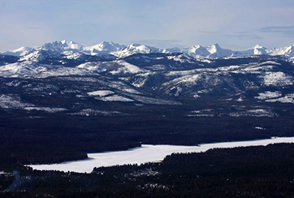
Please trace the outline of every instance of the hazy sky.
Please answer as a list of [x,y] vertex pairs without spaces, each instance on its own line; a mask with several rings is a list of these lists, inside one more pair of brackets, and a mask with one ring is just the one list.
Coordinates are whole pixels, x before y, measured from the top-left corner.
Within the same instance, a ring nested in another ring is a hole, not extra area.
[[0,52],[25,46],[40,46],[46,42],[51,42],[57,40],[71,40],[87,46],[97,44],[103,41],[111,41],[122,44],[140,43],[158,47],[189,47],[197,44],[205,46],[217,43],[223,48],[239,50],[247,49],[259,44],[269,48],[294,45],[294,0],[288,0],[172,0],[0,0]]

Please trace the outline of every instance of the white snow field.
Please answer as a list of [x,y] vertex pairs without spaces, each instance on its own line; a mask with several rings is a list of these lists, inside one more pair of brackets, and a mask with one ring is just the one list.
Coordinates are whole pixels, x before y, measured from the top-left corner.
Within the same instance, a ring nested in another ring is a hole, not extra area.
[[198,146],[184,146],[162,145],[143,145],[140,147],[123,151],[96,153],[88,154],[89,159],[76,161],[66,162],[58,164],[28,165],[29,166],[36,170],[50,170],[67,171],[83,173],[91,173],[94,167],[103,167],[119,165],[132,164],[140,164],[150,162],[159,162],[163,160],[166,156],[175,153],[204,152],[210,149],[221,148],[233,148],[237,147],[260,146],[265,146],[269,144],[284,143],[294,143],[294,137],[272,137],[274,138],[260,140],[246,141],[226,142],[216,143],[202,144]]

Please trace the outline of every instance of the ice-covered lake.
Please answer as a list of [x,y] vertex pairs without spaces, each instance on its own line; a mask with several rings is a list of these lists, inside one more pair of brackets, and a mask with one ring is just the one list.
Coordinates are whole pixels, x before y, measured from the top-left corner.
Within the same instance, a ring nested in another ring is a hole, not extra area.
[[282,143],[294,143],[294,137],[276,137],[274,138],[261,140],[245,141],[228,142],[214,143],[202,144],[198,146],[184,146],[162,145],[142,145],[142,147],[131,149],[124,151],[109,152],[97,153],[89,153],[88,155],[89,159],[67,162],[56,164],[27,165],[36,170],[51,170],[68,171],[84,173],[88,173],[92,172],[93,168],[96,167],[120,165],[131,164],[140,164],[148,162],[157,162],[161,161],[168,155],[175,153],[202,152],[215,148],[232,148],[237,147],[260,146],[265,146],[269,144]]

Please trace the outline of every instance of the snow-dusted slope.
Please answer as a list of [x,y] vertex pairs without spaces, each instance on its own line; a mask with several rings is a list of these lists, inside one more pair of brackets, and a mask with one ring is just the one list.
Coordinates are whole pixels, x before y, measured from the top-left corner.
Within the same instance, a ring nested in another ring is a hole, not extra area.
[[2,53],[4,55],[20,56],[24,56],[34,51],[36,49],[29,47],[21,47],[19,48],[14,50],[10,50]]
[[136,66],[126,62],[127,61],[121,60],[113,60],[115,61],[99,62],[86,62],[76,67],[80,69],[85,69],[91,71],[100,73],[103,72],[108,72],[114,75],[115,74],[134,74],[143,72],[145,70],[143,70]]
[[157,49],[159,48],[151,47],[146,45],[136,44],[130,44],[132,45],[128,45],[127,47],[120,51],[118,51],[114,53],[112,53],[118,57],[126,57],[131,55],[140,53],[143,54],[155,53],[159,53],[163,50]]
[[40,64],[30,61],[24,61],[22,62],[18,62],[10,64],[4,65],[5,66],[0,66],[0,76],[5,77],[16,77],[33,76],[39,73],[45,72],[48,70],[56,68],[56,66],[48,65],[44,65]]
[[104,53],[115,53],[124,49],[125,47],[124,45],[120,45],[112,42],[105,42],[105,41],[99,44],[88,47],[83,47],[83,52],[93,55]]

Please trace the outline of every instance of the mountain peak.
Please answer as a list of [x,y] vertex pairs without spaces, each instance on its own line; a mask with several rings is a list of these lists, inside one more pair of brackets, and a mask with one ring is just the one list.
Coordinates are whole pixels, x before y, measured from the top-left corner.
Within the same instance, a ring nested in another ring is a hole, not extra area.
[[55,41],[51,43],[45,43],[41,48],[42,50],[51,51],[78,51],[82,50],[83,47],[80,45],[72,41],[63,40],[61,41]]
[[144,52],[151,53],[158,50],[158,48],[148,46],[148,45],[141,44],[135,43],[128,45],[126,49],[134,50],[137,51],[141,51],[140,53],[144,51]]
[[213,44],[215,45],[211,45],[217,48],[221,48],[218,43]]
[[258,43],[255,47],[254,45],[254,48],[262,48],[267,49],[265,47],[259,44]]
[[89,52],[94,55],[94,54],[101,53],[109,53],[116,52],[121,50],[126,47],[124,45],[120,45],[116,43],[112,42],[102,41],[104,42],[99,43],[99,44],[88,47],[83,47],[84,51]]
[[67,40],[66,40],[59,41],[63,44],[68,43],[68,41]]
[[268,54],[267,49],[264,47],[258,44],[253,48],[254,50],[254,55],[264,55]]
[[215,58],[222,57],[231,56],[233,53],[233,51],[228,49],[224,49],[219,46],[220,45],[216,43],[216,44],[210,46],[206,48],[210,54],[209,57],[211,58]]
[[208,47],[207,48],[208,51],[213,54],[213,53],[217,53],[218,51],[222,49],[217,43]]

